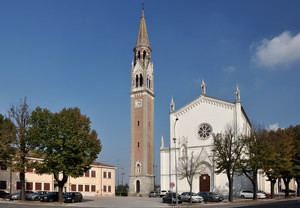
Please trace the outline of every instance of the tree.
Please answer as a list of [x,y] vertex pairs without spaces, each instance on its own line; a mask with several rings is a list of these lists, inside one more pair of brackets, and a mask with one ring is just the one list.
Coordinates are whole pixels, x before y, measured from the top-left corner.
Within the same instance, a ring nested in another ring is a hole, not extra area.
[[232,129],[228,129],[224,134],[218,134],[213,136],[214,138],[214,149],[215,153],[216,171],[217,174],[224,173],[226,174],[228,180],[229,188],[229,201],[232,202],[233,200],[233,177],[238,167],[242,153],[244,141],[243,143],[243,136],[234,134],[234,132]]
[[32,143],[36,146],[35,150],[38,154],[42,155],[43,161],[34,163],[34,166],[40,174],[46,173],[53,174],[59,189],[59,201],[63,202],[63,188],[69,177],[70,176],[75,178],[81,176],[89,169],[92,162],[96,159],[98,154],[101,150],[101,145],[97,135],[96,131],[91,129],[91,122],[89,118],[81,113],[79,108],[65,108],[57,113],[53,113],[46,109],[36,108],[33,112],[30,120],[31,128],[29,133]]
[[273,132],[269,132],[266,130],[262,130],[264,131],[260,131],[258,135],[257,135],[261,143],[262,147],[261,166],[263,170],[267,177],[267,180],[270,181],[271,198],[275,197],[274,196],[274,188],[276,181],[280,176],[279,172],[277,167],[280,166],[278,159],[279,155],[276,151],[276,144],[275,146],[276,140],[272,139],[272,136],[269,135],[273,134]]
[[292,178],[294,173],[292,158],[293,160],[293,145],[294,147],[293,138],[289,135],[288,135],[286,130],[282,129],[279,129],[275,132],[274,139],[277,139],[275,147],[277,149],[275,149],[278,155],[277,161],[278,161],[276,169],[279,173],[280,177],[283,181],[285,186],[285,197],[287,198],[289,195],[289,184]]
[[13,159],[14,160],[13,165],[15,170],[16,169],[19,173],[21,188],[21,200],[25,200],[25,177],[27,162],[27,158],[28,154],[32,148],[28,139],[27,134],[28,136],[29,122],[30,114],[29,107],[26,101],[26,97],[22,100],[21,100],[20,104],[17,106],[12,105],[8,112],[10,118],[16,129],[16,133],[15,148],[16,152]]
[[243,140],[244,144],[243,152],[243,156],[240,161],[239,167],[243,173],[251,182],[253,189],[253,200],[257,200],[257,178],[258,170],[262,168],[261,160],[262,162],[264,155],[265,157],[263,146],[264,148],[264,145],[262,141],[259,136],[260,132],[259,130],[255,131],[256,130],[252,130],[251,134],[248,136]]
[[[200,154],[197,156],[195,158],[192,151],[191,156],[189,159],[185,148],[185,154],[181,157],[179,158],[178,162],[178,166],[177,171],[180,178],[181,179],[182,179],[186,178],[190,188],[190,193],[193,193],[192,192],[192,188],[194,176],[200,172],[201,163],[200,158]],[[190,194],[190,204],[192,201],[191,199],[192,195]]]
[[14,149],[13,145],[15,141],[16,135],[16,130],[14,125],[11,121],[10,119],[4,117],[4,116],[0,114],[0,165],[7,166],[10,164],[12,157],[14,154]]
[[293,138],[294,142],[293,159],[293,170],[295,179],[297,183],[297,196],[300,196],[300,125],[295,125],[297,126],[290,126],[288,129],[289,133]]

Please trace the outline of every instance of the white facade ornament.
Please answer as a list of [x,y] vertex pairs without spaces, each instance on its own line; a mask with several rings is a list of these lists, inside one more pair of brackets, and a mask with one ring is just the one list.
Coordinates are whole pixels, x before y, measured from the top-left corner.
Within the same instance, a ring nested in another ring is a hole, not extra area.
[[240,90],[238,84],[236,87],[236,94],[235,92],[236,96],[236,102],[240,102]]
[[170,113],[175,112],[175,104],[172,96],[170,104]]
[[160,148],[163,149],[164,147],[164,138],[165,137],[161,136],[161,144]]
[[202,80],[201,85],[201,91],[202,95],[206,95],[206,84],[204,80]]

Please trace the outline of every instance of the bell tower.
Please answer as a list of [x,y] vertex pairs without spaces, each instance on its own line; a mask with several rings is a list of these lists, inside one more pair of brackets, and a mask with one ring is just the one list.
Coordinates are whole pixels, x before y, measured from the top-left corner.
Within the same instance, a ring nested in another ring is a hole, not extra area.
[[142,195],[148,195],[148,193],[154,189],[153,160],[153,146],[154,124],[154,87],[153,64],[151,61],[151,49],[148,37],[144,13],[144,9],[141,10],[139,30],[136,44],[133,50],[134,54],[131,72],[131,91],[130,95],[131,99],[131,166],[129,180],[129,194],[133,196]]

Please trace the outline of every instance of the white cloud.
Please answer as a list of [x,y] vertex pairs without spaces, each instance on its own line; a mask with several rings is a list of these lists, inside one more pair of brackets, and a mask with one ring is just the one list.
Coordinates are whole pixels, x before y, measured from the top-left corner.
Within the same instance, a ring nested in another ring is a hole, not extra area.
[[237,70],[238,69],[234,66],[229,66],[223,69],[223,71],[227,73],[231,73]]
[[276,131],[278,128],[279,130],[279,123],[273,123],[275,124],[270,124],[267,129],[271,131],[271,130]]
[[298,61],[300,61],[300,33],[294,36],[290,32],[286,31],[279,35],[269,40],[267,39],[262,40],[260,44],[256,48],[254,60],[261,66],[270,69],[278,69],[279,65],[283,67]]

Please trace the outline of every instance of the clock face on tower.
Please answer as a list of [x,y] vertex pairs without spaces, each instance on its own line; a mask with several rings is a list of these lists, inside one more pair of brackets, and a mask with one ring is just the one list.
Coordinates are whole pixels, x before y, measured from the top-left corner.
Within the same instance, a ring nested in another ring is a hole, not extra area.
[[143,100],[142,99],[138,99],[136,100],[135,101],[135,108],[141,108],[143,104]]

